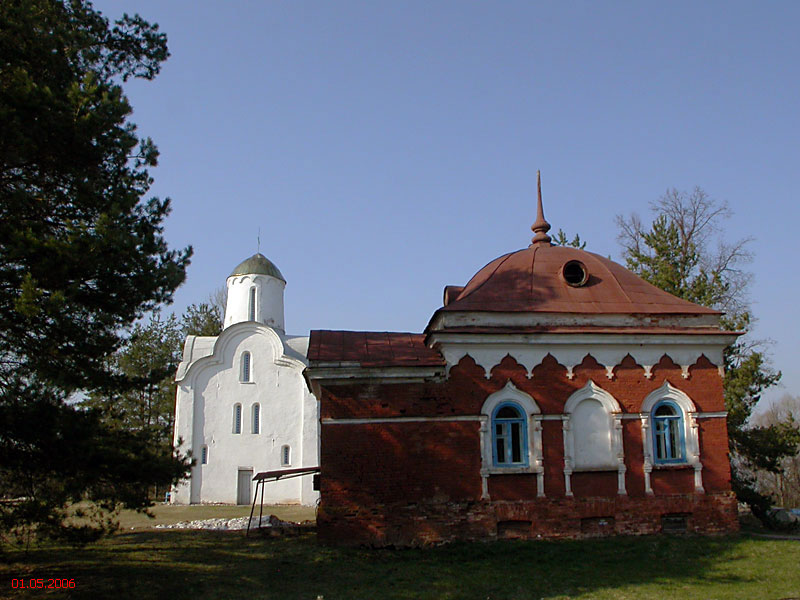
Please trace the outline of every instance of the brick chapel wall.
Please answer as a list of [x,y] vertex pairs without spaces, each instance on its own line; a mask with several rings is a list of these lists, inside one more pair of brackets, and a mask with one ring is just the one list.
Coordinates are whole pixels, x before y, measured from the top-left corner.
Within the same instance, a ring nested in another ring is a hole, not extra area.
[[474,422],[412,423],[385,424],[324,425],[322,429],[322,491],[328,500],[355,502],[360,504],[391,503],[401,499],[405,502],[419,502],[429,500],[440,502],[479,499],[481,492],[480,468],[481,464],[480,449],[477,443],[478,424]]
[[[489,377],[468,355],[452,368],[446,382],[423,384],[352,384],[322,388],[321,499],[318,521],[321,538],[342,543],[419,543],[447,539],[477,539],[526,532],[522,537],[590,534],[592,527],[611,527],[615,533],[646,533],[660,530],[663,514],[691,514],[687,527],[694,531],[723,531],[736,529],[735,500],[730,492],[727,432],[724,418],[699,419],[704,495],[695,494],[692,467],[654,468],[650,479],[655,496],[645,495],[641,420],[634,418],[622,420],[627,496],[617,495],[617,472],[575,472],[572,476],[573,499],[565,495],[563,434],[560,420],[543,420],[542,439],[546,499],[537,498],[536,475],[491,475],[488,480],[489,502],[481,500],[479,423],[475,421],[446,421],[333,424],[325,420],[401,417],[445,417],[478,415],[487,396],[503,388],[509,379],[520,390],[534,397],[543,414],[560,415],[569,396],[591,380],[616,398],[624,413],[639,413],[643,399],[666,381],[687,394],[701,413],[723,411],[722,383],[717,367],[702,357],[689,370],[689,378],[683,378],[681,368],[665,356],[653,369],[650,379],[630,356],[614,369],[612,379],[590,355],[574,368],[571,380],[565,368],[548,355],[528,379],[525,368],[508,356],[492,369]],[[503,513],[519,513],[515,519]]]

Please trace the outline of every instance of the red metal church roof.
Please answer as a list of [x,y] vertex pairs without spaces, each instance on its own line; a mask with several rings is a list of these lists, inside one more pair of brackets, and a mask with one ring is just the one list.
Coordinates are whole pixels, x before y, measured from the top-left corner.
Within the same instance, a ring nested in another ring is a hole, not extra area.
[[[593,314],[679,314],[689,315],[720,314],[716,311],[678,298],[646,282],[620,265],[599,255],[575,248],[541,244],[504,255],[492,261],[480,270],[458,294],[452,286],[448,303],[440,310],[449,311],[574,313]],[[562,274],[563,266],[571,261],[578,261],[584,265],[588,275],[586,283],[578,287],[567,284]]]

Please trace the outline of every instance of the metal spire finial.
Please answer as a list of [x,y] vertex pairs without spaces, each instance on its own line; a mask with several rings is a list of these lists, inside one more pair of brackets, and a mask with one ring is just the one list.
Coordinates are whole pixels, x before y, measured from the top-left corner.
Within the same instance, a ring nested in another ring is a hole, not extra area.
[[532,245],[551,245],[551,238],[547,233],[552,226],[545,220],[543,212],[541,185],[541,178],[540,171],[537,170],[538,203],[537,206],[537,217],[531,228],[535,235],[532,239]]
[[257,241],[257,253],[260,253],[260,227],[258,228]]

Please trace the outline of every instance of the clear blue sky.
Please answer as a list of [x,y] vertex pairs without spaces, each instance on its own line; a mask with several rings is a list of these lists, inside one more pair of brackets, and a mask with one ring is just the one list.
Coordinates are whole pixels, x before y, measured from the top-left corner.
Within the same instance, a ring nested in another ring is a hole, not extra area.
[[444,285],[461,284],[493,257],[528,245],[534,213],[536,169],[542,170],[546,216],[555,229],[582,235],[589,250],[620,260],[614,216],[635,211],[647,217],[649,204],[671,187],[688,190],[698,185],[734,209],[725,234],[730,239],[754,237],[752,304],[758,320],[754,336],[773,339],[772,361],[784,374],[784,387],[769,394],[771,398],[799,390],[798,353],[798,171],[800,164],[800,2],[471,2],[467,1],[247,2],[104,0],[95,3],[108,17],[137,12],[167,32],[172,55],[154,82],[129,82],[126,87],[141,135],[152,136],[162,153],[152,192],[174,200],[165,235],[174,248],[192,244],[195,252],[185,285],[175,294],[175,311],[207,298],[236,264],[256,251],[256,236],[261,227],[261,249],[285,274],[287,330],[301,335],[314,328],[421,331],[440,302]]

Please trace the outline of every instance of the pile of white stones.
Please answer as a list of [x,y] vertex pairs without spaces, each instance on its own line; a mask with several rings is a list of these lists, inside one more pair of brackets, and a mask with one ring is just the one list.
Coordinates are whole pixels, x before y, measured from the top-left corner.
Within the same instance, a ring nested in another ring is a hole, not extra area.
[[[248,523],[248,517],[226,518],[216,518],[201,520],[185,521],[169,524],[163,524],[155,525],[155,528],[174,529],[197,529],[220,530],[242,530],[247,529]],[[275,518],[270,516],[261,516],[261,527],[270,527],[274,525]],[[251,523],[251,528],[259,527],[259,517],[253,516]],[[292,525],[289,523],[281,521],[280,523],[286,525]]]

